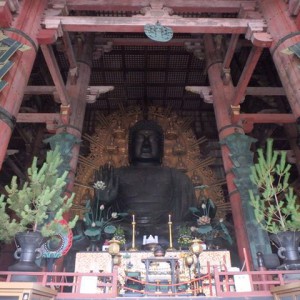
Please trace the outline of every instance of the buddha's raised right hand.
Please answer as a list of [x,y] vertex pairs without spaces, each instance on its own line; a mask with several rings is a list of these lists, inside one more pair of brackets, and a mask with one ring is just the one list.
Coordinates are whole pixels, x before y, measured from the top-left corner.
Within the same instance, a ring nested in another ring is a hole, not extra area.
[[119,180],[118,176],[116,176],[114,172],[114,168],[110,165],[105,165],[99,168],[100,169],[95,172],[95,181],[94,185],[95,199],[99,200],[98,203],[103,204],[111,204],[116,198],[118,194]]

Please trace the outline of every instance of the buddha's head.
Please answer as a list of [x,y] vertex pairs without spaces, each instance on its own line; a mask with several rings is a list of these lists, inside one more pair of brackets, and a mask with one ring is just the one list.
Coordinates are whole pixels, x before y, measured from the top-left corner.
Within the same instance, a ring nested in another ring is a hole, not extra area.
[[163,131],[160,125],[158,125],[155,121],[149,120],[141,120],[129,129],[128,153],[129,159],[129,163],[132,164],[144,163],[152,165],[160,165],[162,161],[164,149],[164,140]]

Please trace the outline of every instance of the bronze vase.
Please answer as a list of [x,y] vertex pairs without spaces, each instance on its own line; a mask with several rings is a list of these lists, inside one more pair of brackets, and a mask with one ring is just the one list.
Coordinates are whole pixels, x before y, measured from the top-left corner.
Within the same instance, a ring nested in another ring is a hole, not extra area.
[[277,245],[278,249],[277,253],[279,257],[283,260],[283,264],[282,265],[278,267],[278,269],[299,270],[300,270],[300,255],[299,250],[300,236],[300,232],[298,231],[287,231],[283,232],[278,232],[280,233],[270,235],[270,240],[274,242]]
[[18,247],[13,256],[19,261],[15,264],[9,267],[9,271],[33,272],[41,271],[41,268],[37,265],[35,261],[41,257],[42,253],[40,248],[44,241],[44,237],[42,236],[40,232],[19,232],[15,237]]

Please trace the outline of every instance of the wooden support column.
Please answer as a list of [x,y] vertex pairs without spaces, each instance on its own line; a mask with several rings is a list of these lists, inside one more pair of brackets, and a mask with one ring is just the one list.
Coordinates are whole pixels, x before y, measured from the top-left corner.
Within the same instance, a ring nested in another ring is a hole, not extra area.
[[[207,59],[208,74],[213,96],[213,102],[216,120],[220,140],[234,133],[239,130],[243,133],[242,129],[238,129],[238,127],[233,125],[231,121],[230,110],[230,104],[234,94],[234,89],[231,82],[225,86],[221,78],[222,68],[222,63],[217,59],[213,42],[211,35],[204,35],[204,39],[205,51]],[[245,247],[248,258],[251,258],[249,243],[245,227],[240,196],[234,183],[234,176],[231,171],[232,167],[232,163],[229,157],[229,150],[227,146],[223,145],[221,149],[224,167],[226,175],[226,179],[230,200],[237,242],[238,252],[241,261],[245,260],[243,249]]]
[[[27,0],[22,2],[19,10],[19,14],[16,19],[12,24],[10,29],[14,28],[14,32],[10,31],[3,31],[7,36],[31,47],[30,50],[22,52],[23,51],[17,51],[11,58],[14,64],[10,71],[5,75],[4,80],[8,82],[8,86],[4,88],[0,95],[0,106],[2,111],[0,121],[0,134],[1,138],[0,149],[0,169],[1,169],[5,156],[14,126],[15,120],[22,102],[24,90],[27,84],[36,56],[38,45],[36,41],[36,37],[39,29],[42,15],[47,4],[46,0]],[[1,20],[0,21],[0,25],[2,25]]]
[[[69,125],[64,125],[58,129],[58,133],[61,132],[66,132],[73,135],[79,139],[81,138],[87,101],[86,100],[89,84],[91,72],[91,64],[93,45],[93,34],[89,34],[85,43],[80,45],[78,51],[77,50],[78,56],[78,75],[77,80],[75,85],[71,72],[69,73],[66,87],[71,103],[71,112]],[[80,147],[80,144],[76,144],[73,148],[72,153],[72,158],[70,164],[71,170],[69,176],[69,182],[67,188],[68,191],[72,191],[74,186],[75,176],[77,166]]]
[[282,84],[284,88],[293,113],[298,120],[300,116],[300,91],[299,87],[300,83],[300,78],[299,59],[292,55],[287,55],[281,52],[283,50],[295,44],[300,42],[300,33],[293,18],[289,14],[288,6],[283,0],[262,0],[264,1],[257,1],[261,11],[268,25],[268,32],[272,35],[273,41],[270,50]]
[[[75,84],[73,75],[69,71],[66,88],[70,100],[71,110],[71,114],[69,120],[69,124],[64,124],[57,128],[57,134],[66,133],[75,137],[77,141],[73,145],[71,150],[72,154],[69,165],[70,169],[68,177],[68,183],[66,189],[66,193],[71,194],[73,191],[80,147],[80,143],[86,107],[86,103],[87,91],[89,84],[91,72],[91,66],[93,43],[93,34],[88,34],[87,38],[84,44],[80,44],[77,52],[78,66],[78,76]],[[55,263],[58,270],[62,270],[63,262],[63,257]],[[69,220],[69,215],[67,214],[64,217]],[[60,143],[63,148],[64,146],[62,140]]]

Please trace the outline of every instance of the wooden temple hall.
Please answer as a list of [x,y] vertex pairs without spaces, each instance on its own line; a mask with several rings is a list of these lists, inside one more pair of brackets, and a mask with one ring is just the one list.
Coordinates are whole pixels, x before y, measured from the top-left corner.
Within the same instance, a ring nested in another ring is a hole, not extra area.
[[[0,299],[33,299],[164,298],[169,297],[227,299],[300,299],[300,55],[300,0],[1,0],[0,5],[0,200]],[[32,238],[36,232],[39,236],[25,245],[27,234]],[[280,238],[286,231],[291,235]],[[276,154],[280,160],[275,167]]]

